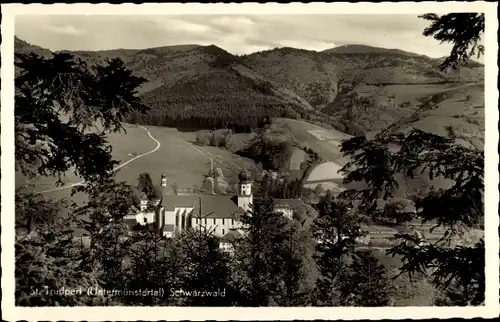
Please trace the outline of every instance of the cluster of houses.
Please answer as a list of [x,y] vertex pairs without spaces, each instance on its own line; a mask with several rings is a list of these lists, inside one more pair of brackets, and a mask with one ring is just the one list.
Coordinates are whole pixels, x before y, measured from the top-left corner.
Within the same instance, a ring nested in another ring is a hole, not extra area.
[[[252,187],[253,183],[251,173],[245,169],[239,174],[238,193],[234,196],[207,194],[202,195],[190,193],[181,193],[171,194],[167,188],[167,178],[162,174],[161,179],[162,196],[151,200],[144,194],[137,210],[125,216],[124,221],[133,232],[133,227],[151,225],[166,238],[171,238],[189,229],[205,229],[220,238],[220,248],[226,251],[231,251],[234,240],[242,236],[242,225],[240,219],[241,215],[251,210],[253,199]],[[290,219],[294,218],[294,213],[304,207],[303,201],[296,199],[275,199],[274,211],[281,213]]]

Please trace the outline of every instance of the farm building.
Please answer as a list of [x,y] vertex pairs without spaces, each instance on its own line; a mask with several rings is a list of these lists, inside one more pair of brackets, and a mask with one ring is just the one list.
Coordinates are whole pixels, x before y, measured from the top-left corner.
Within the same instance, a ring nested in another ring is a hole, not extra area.
[[238,239],[242,237],[242,234],[235,230],[232,230],[223,236],[220,240],[219,247],[225,252],[232,253],[234,252],[234,248],[233,243]]

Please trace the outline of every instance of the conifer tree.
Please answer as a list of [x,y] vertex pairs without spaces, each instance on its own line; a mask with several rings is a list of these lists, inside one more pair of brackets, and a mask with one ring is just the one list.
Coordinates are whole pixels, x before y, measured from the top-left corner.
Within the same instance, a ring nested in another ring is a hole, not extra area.
[[[342,152],[354,159],[344,167],[345,183],[364,181],[368,187],[359,191],[349,191],[345,194],[358,199],[361,203],[358,209],[366,215],[371,216],[377,213],[376,200],[389,200],[398,184],[394,176],[398,172],[412,178],[418,169],[423,169],[430,180],[451,179],[452,183],[447,189],[431,190],[415,199],[416,217],[424,223],[433,223],[447,231],[439,241],[431,243],[422,241],[418,237],[407,234],[396,234],[401,243],[389,250],[389,254],[402,256],[403,263],[401,273],[415,274],[420,273],[431,274],[434,286],[448,292],[448,304],[461,305],[479,305],[484,302],[485,278],[484,271],[485,263],[484,242],[481,238],[476,244],[465,246],[456,246],[451,243],[452,238],[475,226],[484,217],[484,156],[482,151],[472,148],[467,148],[454,143],[453,138],[448,138],[415,129],[406,134],[397,134],[398,128],[384,131],[373,139],[362,137],[356,137],[342,143]],[[451,53],[440,68],[456,68],[475,54],[475,50],[482,54],[483,49],[479,42],[484,30],[484,14],[468,13],[447,14],[440,17],[435,14],[425,14],[423,18],[433,22],[424,32],[425,36],[433,36],[440,41],[451,42],[453,46]],[[397,151],[389,150],[389,144],[398,147]]]
[[281,247],[281,254],[283,262],[283,271],[279,294],[274,301],[280,306],[305,306],[311,304],[311,295],[314,285],[310,282],[313,275],[312,258],[314,249],[312,239],[309,228],[305,227],[297,221],[292,221],[289,227],[290,233],[287,239],[283,240]]
[[285,268],[283,257],[282,245],[289,237],[291,232],[288,228],[289,220],[281,214],[273,210],[274,201],[270,199],[261,199],[255,198],[251,211],[242,215],[240,219],[244,237],[235,244],[235,253],[232,266],[235,286],[240,290],[239,303],[244,306],[267,306],[272,304],[280,293],[282,278]]
[[186,230],[176,242],[182,253],[180,260],[182,267],[182,277],[181,288],[187,292],[202,291],[211,292],[213,296],[186,296],[183,305],[194,306],[227,306],[232,305],[234,299],[234,291],[229,283],[230,275],[227,254],[223,253],[219,247],[219,238],[202,224],[198,228]]
[[138,176],[138,181],[137,188],[142,192],[149,198],[151,199],[151,198],[155,197],[155,189],[150,175],[146,172],[142,173]]
[[[17,54],[15,63],[19,73],[15,80],[15,136],[16,170],[29,178],[40,176],[56,176],[60,185],[67,170],[73,169],[76,175],[85,180],[86,184],[74,190],[89,194],[89,202],[82,205],[73,205],[63,216],[58,202],[51,201],[22,189],[18,190],[16,196],[16,220],[18,227],[16,239],[16,302],[22,305],[101,305],[112,304],[113,300],[98,297],[62,296],[52,292],[34,298],[30,287],[45,287],[52,291],[58,291],[61,287],[74,288],[81,286],[85,296],[86,288],[120,283],[121,264],[127,248],[122,237],[125,233],[121,219],[130,207],[129,188],[115,183],[111,170],[116,163],[111,156],[111,149],[106,140],[106,133],[124,130],[121,124],[128,112],[147,109],[139,101],[136,90],[145,80],[132,74],[118,58],[101,65],[90,66],[68,54],[61,53],[49,58],[43,58],[35,54]],[[92,236],[89,247],[75,244],[74,228],[84,229]]]
[[387,306],[391,299],[391,290],[392,288],[391,281],[387,275],[385,267],[381,265],[376,257],[372,255],[370,251],[357,251],[352,258],[352,263],[348,265],[347,274],[344,274],[344,280],[340,290],[341,296],[341,304],[348,306],[363,306],[367,307],[378,306]]
[[451,13],[440,16],[434,13],[430,13],[420,16],[420,17],[431,22],[430,26],[425,29],[423,33],[426,36],[432,36],[437,40],[441,42],[450,42],[453,46],[450,55],[446,58],[440,66],[441,70],[449,68],[457,69],[461,63],[465,63],[472,57],[476,55],[479,57],[484,53],[484,46],[480,44],[481,39],[483,35],[485,26],[484,13]]
[[[102,65],[89,66],[82,61],[75,59],[71,54],[63,53],[54,54],[52,58],[45,58],[32,54],[16,54],[15,66],[20,70],[15,80],[15,136],[16,169],[29,177],[52,175],[58,177],[61,184],[65,172],[73,168],[76,175],[86,180],[108,174],[116,163],[111,156],[111,149],[106,140],[106,133],[123,131],[121,123],[130,111],[145,111],[147,107],[142,104],[137,96],[137,88],[144,83],[145,79],[135,76],[124,67],[124,63],[118,59],[113,59]],[[59,115],[64,115],[64,121]],[[91,129],[95,131],[85,131]]]
[[324,306],[334,306],[340,303],[341,290],[344,272],[347,267],[345,263],[346,256],[353,254],[356,240],[363,235],[360,224],[361,220],[357,215],[349,211],[350,206],[347,202],[340,200],[334,200],[331,194],[327,194],[317,206],[319,214],[315,220],[312,228],[313,232],[313,237],[316,242],[316,262],[319,270],[319,274],[316,285],[315,305]]
[[[124,289],[129,290],[131,294],[125,294],[121,299],[124,304],[133,305],[177,305],[176,299],[171,298],[171,294],[170,289],[176,289],[180,286],[179,277],[182,271],[182,267],[179,261],[180,255],[178,251],[171,243],[167,243],[163,237],[154,227],[147,225],[139,227],[132,239],[128,264],[124,266],[125,278],[123,285]],[[158,296],[138,296],[133,294],[134,291],[146,290],[144,289],[155,290],[163,289],[163,293]]]
[[[393,248],[390,253],[394,255],[401,255],[404,263],[401,269],[410,274],[427,271],[432,268],[433,283],[439,288],[445,288],[456,279],[463,288],[464,294],[468,296],[467,303],[478,304],[484,300],[484,245],[483,241],[466,248],[450,246],[449,242],[451,238],[476,225],[483,218],[484,166],[483,152],[457,145],[452,140],[418,130],[414,130],[406,135],[394,135],[389,139],[377,138],[369,141],[364,138],[354,138],[343,143],[342,151],[354,158],[344,169],[346,175],[346,183],[355,181],[355,178],[363,178],[369,186],[362,191],[348,191],[353,195],[362,195],[360,210],[369,216],[380,215],[380,209],[375,209],[376,204],[373,200],[390,198],[399,185],[393,176],[397,173],[404,173],[409,177],[413,177],[416,168],[426,169],[430,180],[451,179],[453,183],[449,188],[429,192],[415,199],[416,217],[424,223],[431,222],[447,230],[446,234],[438,242],[422,246],[422,241],[408,234],[399,234],[395,236],[401,240],[401,244]],[[398,144],[401,148],[396,152],[390,152],[387,146],[389,142]],[[380,162],[381,158],[374,158],[374,152],[384,156],[384,163]],[[371,176],[362,175],[370,170]],[[372,195],[375,199],[365,198]]]

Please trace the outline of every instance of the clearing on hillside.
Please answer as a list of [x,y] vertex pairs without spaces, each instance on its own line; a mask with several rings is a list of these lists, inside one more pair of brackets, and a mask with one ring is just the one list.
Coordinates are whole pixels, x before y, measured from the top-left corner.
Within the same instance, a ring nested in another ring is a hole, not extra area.
[[345,160],[342,156],[339,146],[342,141],[351,137],[348,135],[334,129],[327,129],[311,123],[301,120],[278,118],[272,124],[273,129],[283,131],[292,139],[304,146],[312,149],[320,155],[320,157],[327,161],[331,161],[342,165],[345,164]]

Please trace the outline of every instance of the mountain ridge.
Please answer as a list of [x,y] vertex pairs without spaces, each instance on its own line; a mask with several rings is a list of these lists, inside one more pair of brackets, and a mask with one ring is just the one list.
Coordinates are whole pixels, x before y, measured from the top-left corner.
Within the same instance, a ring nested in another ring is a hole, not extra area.
[[[152,107],[149,115],[133,115],[131,121],[145,124],[173,126],[178,123],[189,127],[190,119],[194,121],[193,127],[233,127],[248,130],[265,117],[280,117],[301,118],[314,123],[336,128],[350,134],[360,134],[379,130],[392,121],[404,117],[419,104],[419,100],[464,84],[484,84],[484,65],[476,62],[465,64],[456,72],[446,73],[439,70],[439,60],[397,49],[389,49],[360,45],[349,45],[337,47],[320,52],[288,47],[275,48],[246,55],[234,55],[215,45],[195,45],[165,46],[135,50],[124,49],[100,51],[66,51],[88,62],[101,62],[107,59],[118,57],[136,74],[147,79],[147,83],[141,88],[140,93],[146,103]],[[50,51],[41,47],[29,44],[16,38],[16,52],[36,52],[50,56]],[[357,104],[362,101],[372,105],[370,110],[349,107],[352,92],[359,96]],[[379,123],[367,121],[384,114],[385,121]],[[361,118],[369,118],[360,125],[355,121]],[[400,103],[407,107],[399,108]]]

